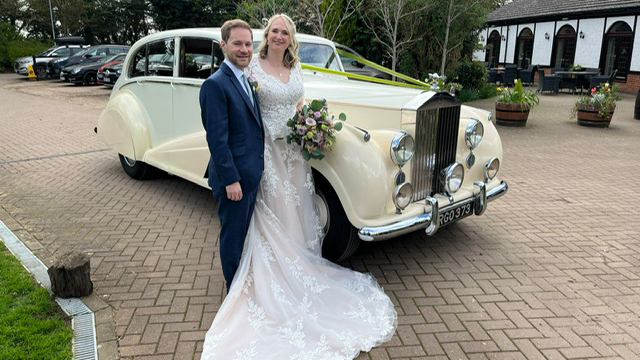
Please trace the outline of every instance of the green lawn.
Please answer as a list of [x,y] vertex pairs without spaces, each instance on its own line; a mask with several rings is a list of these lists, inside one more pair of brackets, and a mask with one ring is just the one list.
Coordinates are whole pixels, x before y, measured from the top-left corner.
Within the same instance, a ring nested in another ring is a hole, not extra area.
[[47,291],[36,283],[13,255],[0,242],[0,359],[23,360],[40,359],[63,360],[72,359],[72,344],[73,333],[71,328]]

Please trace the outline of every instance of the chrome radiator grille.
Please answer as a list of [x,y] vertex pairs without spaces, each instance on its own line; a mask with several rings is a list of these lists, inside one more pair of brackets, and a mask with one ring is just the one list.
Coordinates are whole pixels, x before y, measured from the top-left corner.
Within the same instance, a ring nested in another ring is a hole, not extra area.
[[413,201],[422,200],[442,190],[438,180],[438,175],[440,171],[455,162],[460,116],[460,105],[452,102],[436,101],[435,104],[428,104],[417,110],[416,119],[415,142],[415,152],[411,167],[412,184],[414,189]]

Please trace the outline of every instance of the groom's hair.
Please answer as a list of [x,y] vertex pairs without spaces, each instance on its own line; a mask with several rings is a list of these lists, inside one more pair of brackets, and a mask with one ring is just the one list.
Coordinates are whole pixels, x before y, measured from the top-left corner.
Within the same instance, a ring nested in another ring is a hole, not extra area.
[[221,34],[222,40],[226,43],[228,40],[230,36],[231,31],[236,28],[244,28],[250,31],[251,33],[251,28],[249,24],[243,20],[239,19],[232,19],[234,20],[229,20],[224,23],[221,28]]

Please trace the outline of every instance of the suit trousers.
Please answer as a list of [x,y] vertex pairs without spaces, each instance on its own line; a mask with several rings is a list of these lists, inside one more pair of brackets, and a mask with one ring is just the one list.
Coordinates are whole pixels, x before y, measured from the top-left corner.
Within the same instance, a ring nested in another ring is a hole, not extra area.
[[243,198],[239,201],[232,201],[227,198],[225,194],[214,194],[214,198],[218,199],[218,215],[220,220],[221,226],[219,246],[220,246],[220,256],[223,274],[226,282],[228,292],[239,265],[243,250],[245,239],[255,205],[258,189],[251,192],[246,192],[243,188]]

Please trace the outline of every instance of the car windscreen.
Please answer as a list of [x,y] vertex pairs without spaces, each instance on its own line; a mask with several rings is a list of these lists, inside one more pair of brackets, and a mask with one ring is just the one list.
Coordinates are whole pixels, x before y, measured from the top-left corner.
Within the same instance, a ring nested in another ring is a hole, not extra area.
[[81,56],[85,54],[91,50],[92,50],[92,47],[89,47],[75,54],[74,56]]
[[38,57],[44,57],[55,51],[58,48],[56,47],[52,47],[48,49],[37,55],[35,56]]
[[[298,53],[301,63],[307,64],[332,70],[340,71],[342,70],[338,64],[338,59],[333,48],[327,45],[312,43],[306,43],[300,42]],[[254,42],[254,53],[258,54],[259,42]]]

